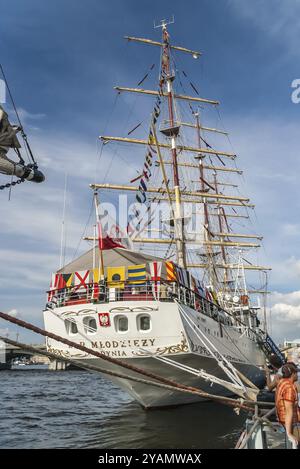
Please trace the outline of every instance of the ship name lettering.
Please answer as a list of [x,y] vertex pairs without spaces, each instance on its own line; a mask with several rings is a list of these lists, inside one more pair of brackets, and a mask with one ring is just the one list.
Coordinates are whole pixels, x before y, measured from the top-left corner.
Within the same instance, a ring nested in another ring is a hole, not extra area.
[[107,355],[113,357],[126,357],[127,355],[125,351],[115,350],[116,351],[107,352]]
[[[117,341],[119,340],[105,341],[91,341],[90,346],[93,349],[113,349],[133,347],[143,347],[154,346],[157,339],[153,339],[149,338],[147,339],[143,339],[123,340]],[[85,342],[80,342],[80,345],[85,346]]]

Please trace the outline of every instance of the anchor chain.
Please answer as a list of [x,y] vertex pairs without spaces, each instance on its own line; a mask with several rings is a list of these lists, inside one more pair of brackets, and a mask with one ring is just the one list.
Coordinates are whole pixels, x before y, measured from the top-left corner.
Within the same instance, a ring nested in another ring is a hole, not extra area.
[[12,181],[11,183],[7,183],[2,185],[0,185],[0,190],[5,190],[3,189],[9,188],[16,185],[20,184],[26,180],[25,178],[21,178],[16,181]]

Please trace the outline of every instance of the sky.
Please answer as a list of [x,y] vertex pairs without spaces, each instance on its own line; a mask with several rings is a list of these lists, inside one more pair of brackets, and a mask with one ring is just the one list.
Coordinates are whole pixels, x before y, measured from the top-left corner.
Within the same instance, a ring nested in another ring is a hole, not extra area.
[[[238,165],[244,170],[247,194],[256,205],[257,231],[264,235],[263,261],[273,268],[269,281],[271,330],[276,340],[300,338],[300,186],[297,179],[300,171],[299,134],[300,105],[291,101],[291,82],[299,77],[300,0],[220,0],[158,1],[115,0],[105,1],[53,0],[49,2],[16,0],[12,3],[0,0],[0,58],[35,155],[47,179],[42,185],[24,183],[14,189],[8,202],[8,192],[0,192],[0,309],[42,326],[42,311],[51,274],[60,264],[60,241],[65,178],[67,173],[66,229],[68,261],[86,247],[80,239],[84,232],[91,209],[91,192],[88,185],[97,180],[104,180],[115,156],[109,153],[99,164],[99,134],[121,135],[149,112],[147,107],[140,110],[125,96],[116,104],[115,85],[134,86],[158,57],[156,48],[129,44],[122,38],[127,35],[160,39],[160,30],[152,28],[154,23],[174,15],[176,24],[169,26],[173,42],[203,52],[203,56],[191,66],[186,56],[180,60],[192,71],[193,81],[203,96],[220,100],[223,119],[230,134],[234,150],[239,156]],[[110,171],[113,182],[127,182],[130,171],[125,167],[123,173]],[[41,339],[21,330],[20,339],[38,343]],[[16,329],[1,322],[0,331],[14,337]],[[0,175],[0,183],[8,182]]]

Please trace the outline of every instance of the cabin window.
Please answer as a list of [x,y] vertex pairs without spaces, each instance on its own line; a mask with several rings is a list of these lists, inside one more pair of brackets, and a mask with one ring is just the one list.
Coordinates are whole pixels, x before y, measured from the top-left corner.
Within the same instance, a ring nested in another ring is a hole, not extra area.
[[78,329],[75,320],[67,319],[65,321],[65,325],[67,333],[70,335],[74,335],[78,333]]
[[149,315],[140,315],[139,317],[138,315],[137,322],[138,330],[141,331],[149,331],[151,328],[151,319]]
[[97,326],[96,319],[93,317],[86,317],[83,319],[84,331],[87,334],[95,334],[97,331]]
[[122,315],[115,317],[115,327],[117,332],[127,332],[128,330],[128,318],[125,316],[120,316]]

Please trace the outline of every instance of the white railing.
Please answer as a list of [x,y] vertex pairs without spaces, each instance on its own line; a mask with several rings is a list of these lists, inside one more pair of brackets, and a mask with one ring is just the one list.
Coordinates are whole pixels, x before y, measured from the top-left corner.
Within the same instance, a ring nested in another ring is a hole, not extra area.
[[49,300],[46,307],[54,308],[89,303],[99,304],[104,303],[124,301],[145,301],[149,302],[153,301],[174,302],[174,299],[216,320],[223,324],[232,324],[232,320],[230,316],[216,304],[211,302],[184,286],[179,285],[175,282],[162,282],[158,283],[151,281],[147,281],[146,285],[130,285],[126,282],[120,282],[119,286],[116,281],[113,288],[106,284],[96,284],[90,283],[83,287],[76,288],[74,286],[54,291],[48,292]]

